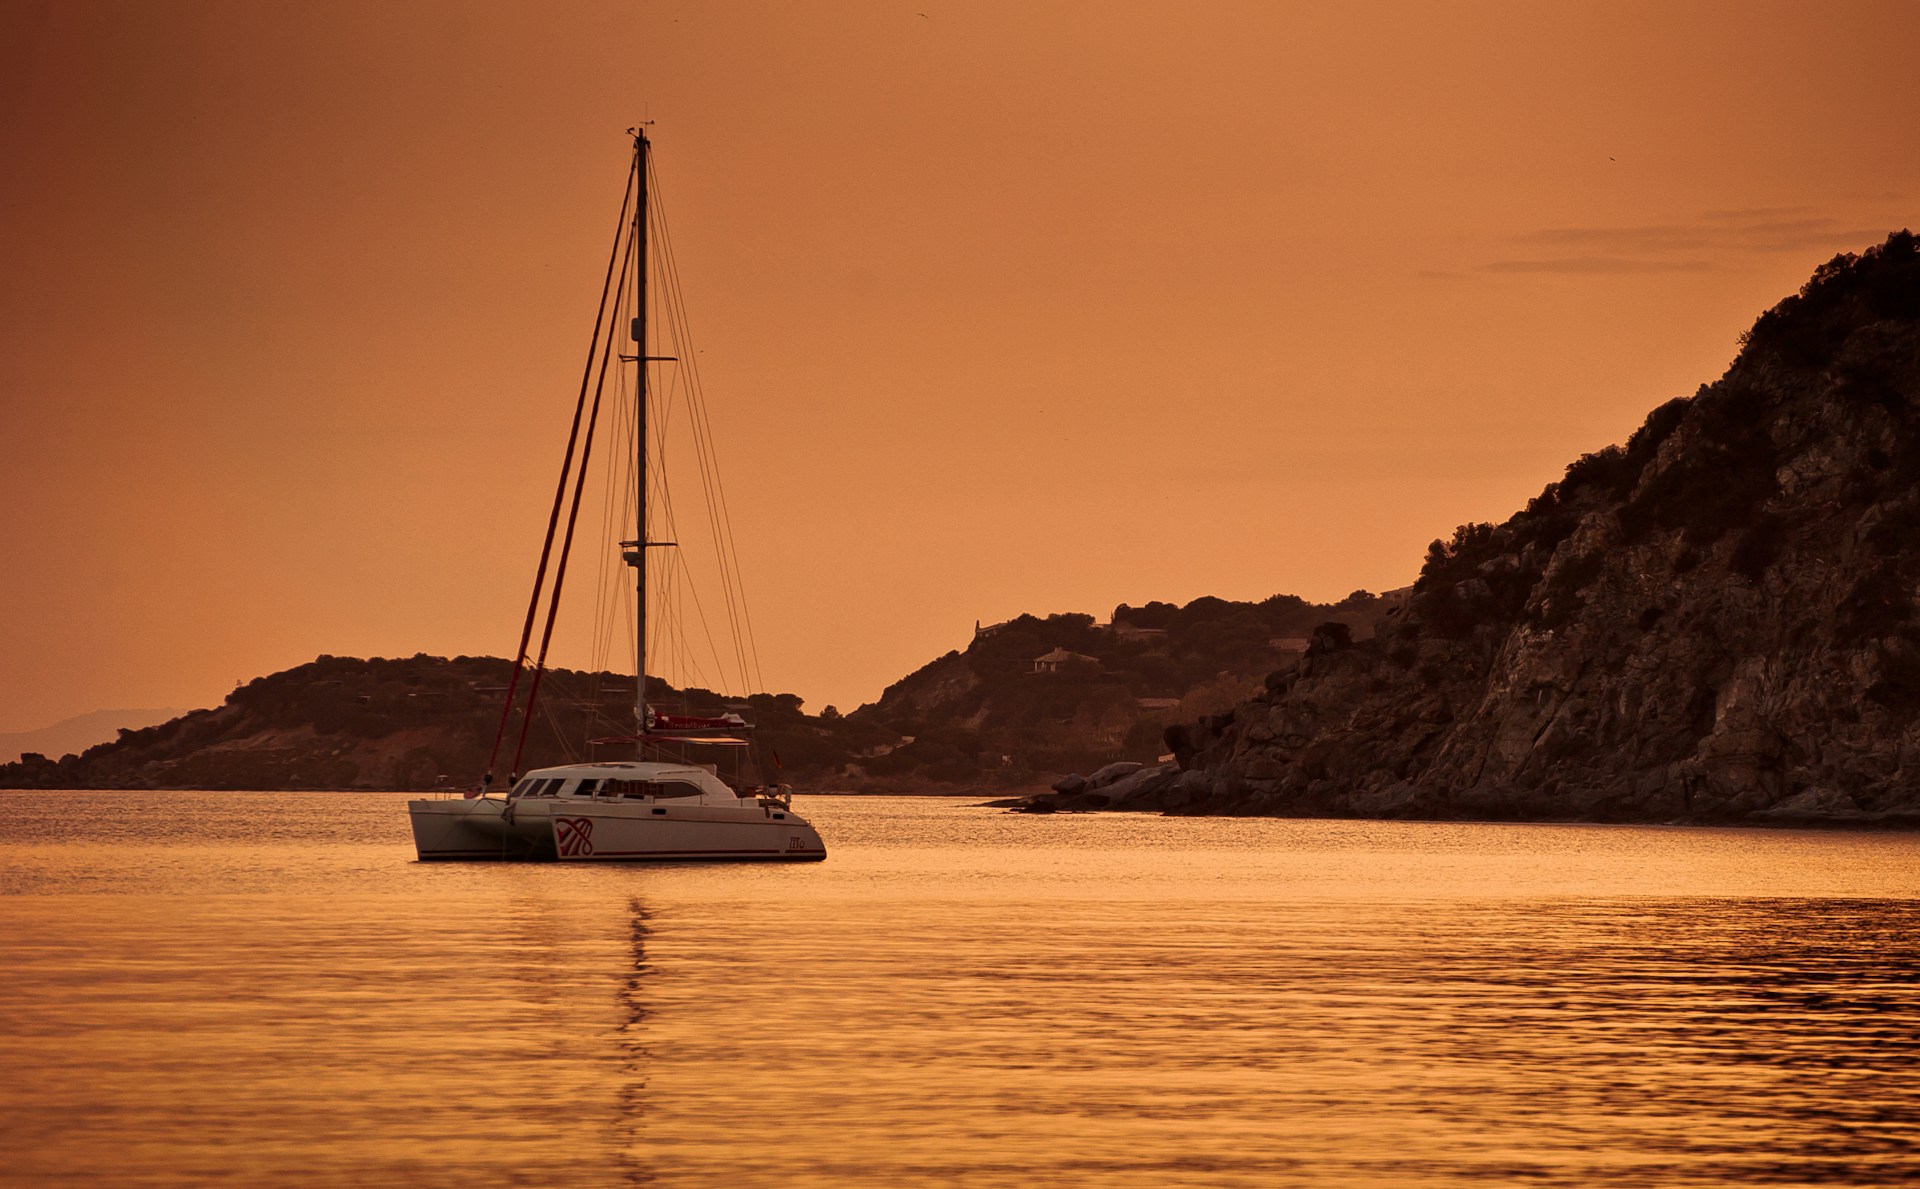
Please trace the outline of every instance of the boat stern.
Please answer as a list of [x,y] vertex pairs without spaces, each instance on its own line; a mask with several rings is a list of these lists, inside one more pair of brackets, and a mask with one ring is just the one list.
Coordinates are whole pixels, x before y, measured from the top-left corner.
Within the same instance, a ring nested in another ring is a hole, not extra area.
[[553,857],[551,832],[543,813],[536,822],[526,820],[525,807],[501,798],[480,797],[460,799],[418,799],[407,802],[417,857],[421,860],[511,860]]

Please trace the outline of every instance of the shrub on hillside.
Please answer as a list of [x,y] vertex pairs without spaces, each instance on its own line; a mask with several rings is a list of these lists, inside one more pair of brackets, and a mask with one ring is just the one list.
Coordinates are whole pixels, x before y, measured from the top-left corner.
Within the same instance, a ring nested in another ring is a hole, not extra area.
[[1762,314],[1740,340],[1744,349],[1767,352],[1790,366],[1812,370],[1827,367],[1853,328],[1877,321],[1894,320],[1912,321],[1920,317],[1920,251],[1911,232],[1902,230],[1860,254],[1840,253],[1818,269],[1801,290]]

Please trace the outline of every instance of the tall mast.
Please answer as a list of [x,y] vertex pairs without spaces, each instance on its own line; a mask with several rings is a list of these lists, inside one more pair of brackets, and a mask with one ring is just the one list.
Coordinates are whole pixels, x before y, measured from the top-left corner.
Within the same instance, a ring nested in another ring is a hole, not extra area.
[[632,325],[637,371],[636,394],[636,518],[635,547],[630,557],[636,570],[636,734],[639,739],[638,758],[645,759],[644,740],[647,727],[646,685],[647,563],[648,351],[647,347],[648,175],[650,145],[643,127],[635,127],[635,157],[636,196],[633,230],[636,312]]

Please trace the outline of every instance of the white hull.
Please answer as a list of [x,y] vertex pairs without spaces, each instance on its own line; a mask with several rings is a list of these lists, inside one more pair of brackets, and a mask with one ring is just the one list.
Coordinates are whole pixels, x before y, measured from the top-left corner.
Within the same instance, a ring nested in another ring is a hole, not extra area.
[[546,860],[579,861],[769,860],[801,861],[825,859],[825,847],[814,827],[784,807],[766,804],[733,806],[693,803],[533,797],[410,800],[408,806],[417,853],[420,860]]

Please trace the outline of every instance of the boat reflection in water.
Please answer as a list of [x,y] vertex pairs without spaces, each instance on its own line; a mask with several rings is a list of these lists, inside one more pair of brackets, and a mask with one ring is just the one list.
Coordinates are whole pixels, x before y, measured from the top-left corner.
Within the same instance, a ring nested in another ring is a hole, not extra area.
[[628,901],[630,950],[628,967],[616,993],[618,1016],[614,1045],[618,1053],[619,1069],[614,1090],[619,1131],[608,1145],[612,1165],[619,1170],[618,1183],[639,1185],[657,1183],[650,1165],[642,1155],[646,1148],[648,1115],[648,1080],[651,1057],[642,1028],[648,1015],[645,994],[649,970],[647,947],[650,930],[650,913],[637,896]]

